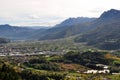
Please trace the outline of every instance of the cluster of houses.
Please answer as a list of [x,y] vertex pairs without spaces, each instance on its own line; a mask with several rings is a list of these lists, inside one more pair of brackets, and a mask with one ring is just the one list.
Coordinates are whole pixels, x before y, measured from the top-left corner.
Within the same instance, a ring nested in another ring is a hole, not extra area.
[[47,54],[62,54],[62,52],[50,51],[43,51],[37,48],[29,46],[21,47],[15,46],[17,47],[13,47],[9,46],[11,47],[6,46],[8,47],[4,46],[0,46],[0,56],[30,56],[34,55]]
[[110,73],[110,70],[107,68],[110,68],[106,65],[100,64],[96,64],[96,66],[103,67],[103,70],[88,70],[83,73],[90,74],[90,73],[95,74],[100,73],[101,75],[101,73],[105,74]]
[[83,72],[88,74],[92,73],[93,74],[102,73],[106,74],[104,73],[110,73],[110,70],[88,70],[85,72]]

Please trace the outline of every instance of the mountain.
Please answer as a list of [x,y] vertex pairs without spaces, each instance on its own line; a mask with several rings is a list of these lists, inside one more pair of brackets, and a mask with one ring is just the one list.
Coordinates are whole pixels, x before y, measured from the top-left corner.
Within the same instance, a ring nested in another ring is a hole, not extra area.
[[119,10],[111,9],[112,10],[105,11],[100,17],[100,18],[109,19],[115,19],[118,18],[116,19],[120,18],[120,11]]
[[70,18],[62,22],[54,27],[47,30],[41,33],[36,35],[37,36],[39,36],[39,40],[45,40],[54,39],[58,39],[67,37],[78,34],[83,33],[87,31],[89,26],[88,26],[90,22],[96,19],[97,18],[89,18],[79,17],[77,18]]
[[61,26],[65,27],[63,26],[69,26],[82,23],[90,22],[96,19],[94,18],[82,17],[78,17],[76,18],[69,18],[57,25],[54,27],[63,27]]
[[101,14],[101,16],[97,19],[94,21],[93,21],[91,25],[94,26],[102,26],[110,23],[114,23],[119,21],[120,19],[120,11],[118,10],[113,9],[103,12],[103,14]]
[[24,27],[34,29],[48,29],[52,27],[50,26],[21,26]]
[[[77,42],[87,42],[87,45],[91,45],[97,47],[101,49],[105,49],[109,50],[113,49],[112,50],[116,49],[120,49],[120,11],[118,10],[112,9],[108,11],[103,13],[98,19],[93,22],[95,24],[93,25],[100,26],[95,29],[87,33],[82,35],[83,36],[79,36],[74,40]],[[97,21],[97,25],[96,23]]]
[[40,36],[39,40],[45,40],[54,39],[58,39],[67,37],[72,36],[77,34],[81,34],[81,33],[83,34],[87,32],[95,30],[97,28],[107,25],[111,24],[112,25],[115,23],[119,23],[120,19],[120,11],[118,10],[113,9],[106,11],[98,18],[83,18],[85,17],[71,18],[67,19],[54,27],[55,28],[51,28],[44,32],[42,36]]
[[31,35],[36,33],[37,31],[38,30],[39,30],[39,32],[44,29],[40,28],[42,29],[34,29],[33,29],[29,27],[23,27],[13,26],[6,24],[4,25],[0,25],[0,37],[8,38],[14,40],[25,40],[29,38],[30,35],[31,37]]

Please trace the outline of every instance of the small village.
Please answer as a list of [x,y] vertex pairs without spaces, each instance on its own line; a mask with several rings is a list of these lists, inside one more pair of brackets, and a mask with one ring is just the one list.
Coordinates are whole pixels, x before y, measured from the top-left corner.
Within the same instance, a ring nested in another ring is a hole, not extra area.
[[62,54],[62,52],[58,51],[60,52],[56,51],[44,51],[37,49],[39,48],[27,47],[29,46],[25,47],[11,47],[1,46],[0,49],[0,56],[32,56],[44,54],[50,54],[48,55],[55,54]]

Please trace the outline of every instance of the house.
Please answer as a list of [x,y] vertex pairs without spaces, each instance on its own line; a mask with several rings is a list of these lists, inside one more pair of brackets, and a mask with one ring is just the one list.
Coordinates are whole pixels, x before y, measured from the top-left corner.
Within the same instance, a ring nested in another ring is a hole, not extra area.
[[110,73],[110,70],[107,68],[110,68],[106,65],[100,64],[96,64],[96,66],[103,67],[103,70],[88,70],[85,72],[83,72],[88,74],[89,73],[95,74],[97,73],[101,74],[101,73],[105,74]]
[[98,73],[105,73],[103,74],[107,73],[110,73],[110,70],[98,70]]
[[89,73],[95,74],[99,71],[97,70],[88,70],[85,72],[83,73],[91,74]]
[[101,73],[105,74],[110,73],[110,70],[88,70],[85,72],[84,73],[89,74],[93,73],[91,74],[98,74],[96,73],[101,74]]

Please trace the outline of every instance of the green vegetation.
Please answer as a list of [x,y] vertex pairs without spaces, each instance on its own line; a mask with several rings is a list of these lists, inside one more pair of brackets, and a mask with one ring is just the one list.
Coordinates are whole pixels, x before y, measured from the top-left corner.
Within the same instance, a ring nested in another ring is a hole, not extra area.
[[65,75],[65,74],[53,72],[49,73],[51,72],[44,72],[33,70],[25,70],[23,71],[22,71],[21,75],[22,79],[29,80],[50,80],[54,79],[55,80],[59,80],[64,79]]
[[[0,79],[5,80],[85,80],[89,79],[96,80],[104,80],[102,79],[111,80],[118,80],[120,79],[120,75],[106,74],[84,74],[83,72],[89,69],[96,69],[100,70],[103,68],[99,67],[96,67],[95,64],[102,64],[109,65],[111,72],[118,73],[120,70],[119,66],[119,62],[120,58],[117,57],[107,52],[98,52],[90,51],[82,52],[70,51],[65,54],[61,55],[49,55],[31,56],[27,56],[27,62],[22,63],[18,62],[22,65],[19,65],[17,64],[13,61],[20,58],[18,57],[5,57],[1,58],[0,69]],[[7,61],[8,62],[3,62],[3,61]],[[80,72],[77,72],[78,71]]]
[[72,60],[70,61],[81,64],[85,66],[86,64],[86,66],[90,66],[91,64],[91,67],[93,63],[93,65],[96,64],[104,64],[108,65],[111,64],[112,59],[106,59],[105,56],[107,53],[105,52],[92,52],[90,51],[82,53],[76,52],[70,51],[72,52],[69,52],[63,56],[68,60]]
[[90,46],[86,46],[85,44],[81,43],[74,43],[73,40],[75,37],[74,35],[73,37],[71,37],[63,39],[55,40],[41,41],[37,41],[23,42],[15,42],[4,45],[7,47],[11,47],[9,48],[13,47],[18,48],[16,47],[21,48],[28,48],[32,51],[34,51],[36,49],[40,51],[54,51],[61,52],[65,53],[72,50],[73,51],[79,51],[77,50],[82,51],[83,49],[83,51],[91,48],[94,49],[96,49]]
[[0,79],[3,80],[21,80],[21,79],[18,73],[14,71],[16,70],[12,69],[14,68],[10,66],[9,63],[3,63],[2,65],[1,63],[0,70]]

